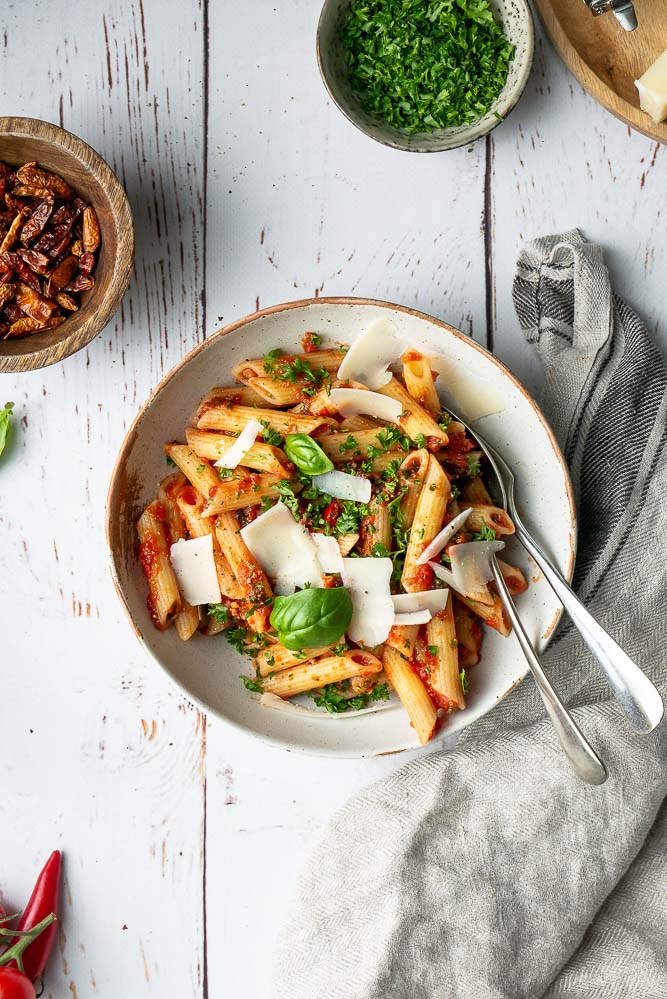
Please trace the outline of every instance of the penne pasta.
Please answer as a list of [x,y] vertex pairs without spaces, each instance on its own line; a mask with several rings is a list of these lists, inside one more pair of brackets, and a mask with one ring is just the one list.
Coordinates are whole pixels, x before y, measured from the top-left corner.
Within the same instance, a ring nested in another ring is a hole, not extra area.
[[[161,481],[158,488],[157,500],[164,510],[166,534],[169,546],[186,537],[186,527],[177,502],[177,496],[186,486],[185,476],[181,473],[173,473]],[[181,593],[181,608],[174,617],[174,625],[180,639],[186,641],[198,630],[200,619],[199,610],[186,602]]]
[[419,496],[410,533],[401,580],[404,589],[408,592],[419,591],[429,588],[432,580],[432,570],[427,566],[417,566],[416,559],[440,530],[450,497],[451,491],[449,480],[434,456],[430,455],[422,490]]
[[234,512],[224,512],[219,515],[216,522],[215,533],[220,548],[224,553],[235,579],[239,585],[249,606],[246,612],[253,611],[247,618],[247,624],[254,632],[263,632],[269,629],[270,604],[273,594],[268,578],[246,545],[240,533],[240,524]]
[[260,676],[268,676],[293,666],[316,660],[324,656],[332,650],[334,646],[330,645],[313,649],[305,649],[301,652],[294,652],[277,643],[268,648],[259,651],[255,658],[255,664]]
[[177,498],[178,506],[191,538],[201,537],[207,534],[213,534],[213,554],[216,567],[216,572],[221,594],[232,599],[243,599],[246,595],[231,569],[226,556],[218,543],[217,537],[214,533],[214,521],[202,516],[206,501],[189,485],[181,491]]
[[442,408],[434,383],[434,374],[431,370],[428,359],[420,352],[412,349],[405,352],[402,356],[404,381],[408,392],[419,404],[433,416],[437,417],[440,413]]
[[455,594],[453,598],[453,605],[454,621],[458,645],[458,652],[459,666],[466,668],[475,665],[479,662],[482,640],[482,628],[477,617],[473,613]]
[[342,556],[346,557],[358,542],[359,538],[359,533],[350,533],[339,536],[338,541],[339,549]]
[[498,558],[498,564],[504,579],[511,594],[514,596],[524,592],[528,588],[528,584],[521,570],[517,567],[513,566]]
[[200,457],[186,444],[171,443],[165,445],[164,449],[167,456],[181,471],[201,496],[207,499],[213,495],[220,484],[219,477],[208,461]]
[[406,389],[395,377],[378,391],[382,394],[398,401],[402,407],[402,414],[398,420],[399,425],[410,438],[415,441],[421,436],[425,437],[427,447],[431,450],[436,450],[448,443],[448,435],[438,424],[430,413],[413,398]]
[[389,550],[391,543],[391,524],[386,502],[383,502],[376,496],[370,503],[370,515],[362,519],[358,551],[363,556],[373,556],[375,545],[382,545],[385,551]]
[[247,407],[260,407],[270,405],[267,401],[253,389],[243,385],[228,387],[217,387],[208,392],[201,401],[195,415],[195,421],[199,420],[208,409],[234,405],[241,405]]
[[413,523],[419,497],[421,493],[429,464],[429,452],[425,449],[421,449],[408,455],[400,465],[399,472],[401,480],[405,485],[406,491],[400,503],[404,528],[410,528]]
[[381,672],[382,662],[369,653],[358,650],[352,650],[340,656],[331,656],[282,670],[273,677],[267,677],[263,682],[263,691],[276,694],[284,698],[290,698],[298,694],[357,676]]
[[506,637],[511,633],[511,626],[498,595],[493,593],[493,602],[487,605],[471,599],[462,595],[457,595],[458,599],[462,602],[475,614],[489,626],[493,628]]
[[515,534],[515,527],[507,512],[501,508],[488,504],[470,504],[471,512],[466,523],[467,531],[481,532],[485,527],[493,529],[498,537]]
[[415,647],[419,629],[419,625],[393,625],[385,642],[385,646],[389,646],[397,651],[406,659],[411,660],[414,654]]
[[492,505],[492,500],[480,475],[465,481],[461,489],[461,494],[462,498],[468,505],[473,504]]
[[386,645],[383,656],[383,665],[389,680],[406,710],[419,741],[423,745],[432,737],[437,723],[437,712],[425,687],[406,659],[392,647]]
[[431,686],[441,701],[441,705],[447,710],[452,708],[465,709],[465,698],[462,689],[458,656],[458,644],[452,602],[452,595],[450,590],[445,609],[434,616],[426,625],[427,644],[430,649],[435,649],[435,664],[430,677]]
[[[240,466],[250,468],[283,478],[289,478],[293,471],[293,467],[280,448],[263,443],[259,441],[255,442],[239,463]],[[185,433],[188,445],[196,455],[209,461],[214,462],[224,458],[224,454],[234,445],[236,438],[211,431],[201,430],[194,428],[187,428]]]
[[[370,448],[380,449],[381,443],[377,435],[387,428],[375,428],[347,433],[331,433],[318,438],[318,443],[334,464],[342,464],[367,458]],[[386,450],[396,456],[396,452],[401,454],[402,450],[398,441],[393,441]]]
[[336,373],[345,355],[345,351],[333,349],[314,350],[309,353],[283,353],[269,362],[267,357],[246,360],[236,365],[232,370],[233,378],[246,383],[249,378],[263,376],[271,373],[271,369],[279,371],[283,369],[285,365],[297,360],[300,364],[308,364],[312,370],[324,369],[330,373]]
[[148,606],[153,622],[160,630],[164,630],[171,622],[171,618],[181,609],[181,599],[175,575],[170,562],[168,544],[163,520],[164,512],[160,503],[154,502],[149,505],[139,519],[137,529],[140,545],[139,551],[142,568],[149,587]]
[[[253,472],[245,475],[234,475],[227,480],[219,483],[211,495],[201,515],[205,518],[212,517],[224,512],[234,511],[260,503],[264,497],[280,497],[279,483],[283,480],[275,476]],[[295,482],[293,486],[295,493],[301,487]]]
[[222,431],[231,434],[238,435],[250,419],[266,422],[270,428],[284,436],[290,433],[300,433],[311,434],[320,429],[335,426],[335,421],[327,417],[305,415],[275,410],[235,405],[229,406],[212,406],[203,412],[197,422],[198,428]]

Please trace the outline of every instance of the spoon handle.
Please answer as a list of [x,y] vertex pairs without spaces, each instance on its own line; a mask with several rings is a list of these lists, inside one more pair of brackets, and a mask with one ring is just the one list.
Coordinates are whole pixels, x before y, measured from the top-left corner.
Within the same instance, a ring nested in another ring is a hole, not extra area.
[[607,778],[607,773],[604,765],[577,726],[552,686],[544,671],[520,619],[494,554],[491,559],[491,566],[498,593],[512,625],[520,646],[534,676],[538,689],[564,752],[577,775],[585,782],[597,785],[602,784]]
[[527,531],[519,517],[514,517],[518,538],[537,564],[555,592],[584,641],[597,660],[607,681],[632,725],[639,733],[648,733],[656,727],[663,717],[664,707],[658,690],[639,667],[592,616],[545,554]]

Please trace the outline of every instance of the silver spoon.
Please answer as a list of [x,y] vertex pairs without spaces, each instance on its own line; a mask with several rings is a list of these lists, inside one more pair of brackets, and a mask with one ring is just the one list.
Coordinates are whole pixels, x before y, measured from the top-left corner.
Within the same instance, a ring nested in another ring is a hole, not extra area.
[[527,530],[518,513],[514,498],[515,477],[507,464],[497,451],[459,416],[448,408],[454,419],[463,424],[484,452],[495,474],[504,509],[508,511],[515,525],[517,538],[535,561],[561,602],[584,641],[598,662],[606,680],[634,728],[641,733],[649,733],[660,723],[664,712],[664,706],[658,690],[638,666],[593,617]]
[[530,668],[546,709],[559,740],[562,749],[576,773],[585,782],[596,785],[602,784],[607,778],[607,772],[604,764],[586,739],[572,718],[544,672],[539,659],[521,621],[497,561],[496,555],[491,553],[490,566],[500,599],[513,627],[514,632]]

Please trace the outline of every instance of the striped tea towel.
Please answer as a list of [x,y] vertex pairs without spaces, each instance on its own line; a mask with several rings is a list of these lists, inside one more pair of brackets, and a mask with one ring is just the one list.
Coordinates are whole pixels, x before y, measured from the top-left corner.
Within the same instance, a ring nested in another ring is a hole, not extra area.
[[[632,732],[577,633],[565,620],[545,659],[547,670],[587,737],[605,761],[611,777],[600,787],[586,786],[574,776],[560,750],[531,678],[464,733],[454,752],[424,755],[359,794],[333,819],[302,875],[292,916],[277,950],[274,999],[516,999],[564,996],[580,999],[661,999],[667,998],[667,809],[661,809],[667,790],[667,725],[644,737]],[[520,254],[513,295],[523,333],[544,361],[546,380],[542,404],[564,447],[578,492],[580,531],[576,586],[592,611],[651,676],[665,697],[667,690],[667,371],[638,317],[612,293],[600,248],[585,243],[576,231],[534,241]]]

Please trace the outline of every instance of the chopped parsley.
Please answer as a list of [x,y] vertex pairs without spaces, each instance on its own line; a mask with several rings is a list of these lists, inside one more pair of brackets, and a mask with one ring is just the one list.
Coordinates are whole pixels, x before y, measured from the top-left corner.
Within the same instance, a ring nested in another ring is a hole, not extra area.
[[261,677],[252,678],[245,676],[240,676],[247,690],[254,692],[261,693],[263,692],[263,685]]
[[267,353],[264,358],[264,371],[269,374],[273,374],[277,360],[281,357],[282,353],[281,348],[276,348]]
[[205,467],[206,466],[202,463],[203,464],[199,464],[196,468],[197,473],[201,473],[204,471]]
[[438,425],[442,430],[447,431],[452,421],[452,417],[446,410],[442,410],[438,419]]
[[222,467],[218,467],[217,470],[219,478],[224,481],[232,478],[234,474],[234,470],[229,468]]
[[460,669],[460,680],[462,692],[465,696],[468,692],[469,687],[465,668]]
[[268,420],[260,420],[262,428],[262,437],[264,442],[268,445],[279,447],[283,445],[283,438],[281,434],[271,428]]
[[379,558],[387,557],[391,557],[391,554],[386,545],[380,542],[374,542],[372,549],[372,557]]
[[505,85],[514,50],[494,16],[489,0],[356,0],[350,6],[342,31],[349,81],[365,111],[409,133],[424,132],[463,125],[480,119],[487,113]]
[[349,434],[345,441],[339,445],[339,450],[342,454],[352,450],[356,450],[359,451],[359,444],[352,434]]
[[496,539],[496,533],[494,529],[488,526],[484,518],[482,518],[482,523],[483,525],[481,531],[471,533],[471,541],[492,541]]
[[228,607],[221,603],[210,604],[207,611],[208,615],[214,618],[216,622],[225,625],[229,622],[229,611]]
[[474,455],[468,455],[466,460],[467,462],[467,472],[469,477],[475,477],[481,474],[481,467],[479,459]]
[[437,657],[438,653],[438,649],[437,645],[428,645],[427,650],[431,656],[436,657]]
[[417,448],[421,449],[426,447],[426,438],[423,433],[419,433],[415,438],[415,443]]
[[324,707],[329,713],[340,713],[349,710],[359,710],[366,707],[369,703],[389,699],[389,691],[386,683],[378,684],[371,692],[358,694],[352,697],[345,697],[339,690],[346,691],[349,687],[349,681],[344,681],[339,684],[329,684],[324,687],[319,694],[315,692],[310,694],[318,707]]
[[171,457],[167,455],[166,458],[166,463],[169,467],[173,467],[174,468],[178,467],[176,463]]

